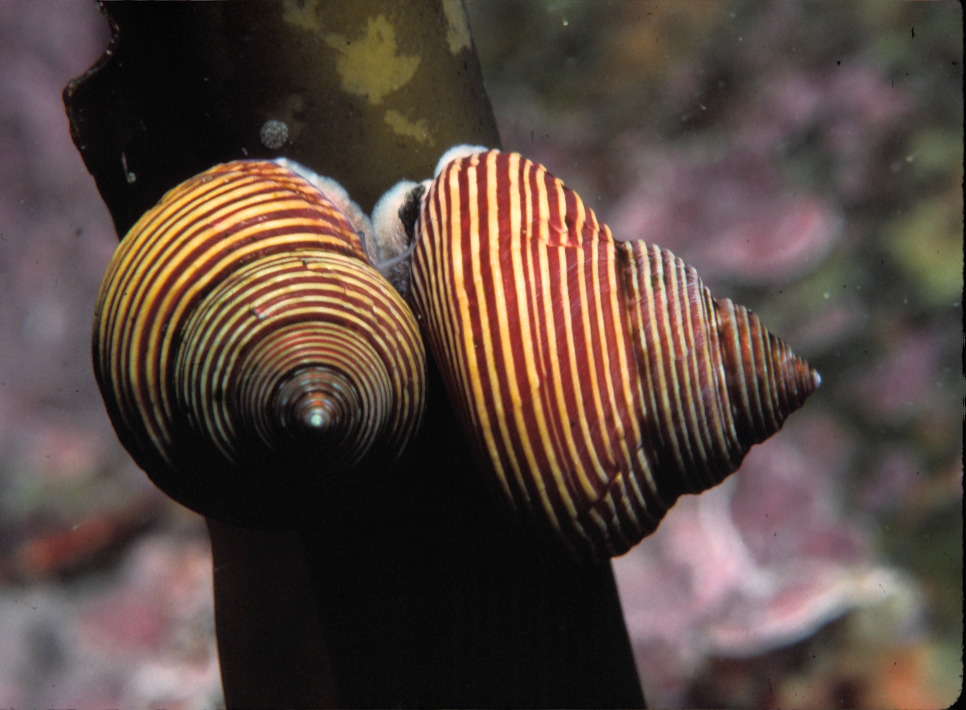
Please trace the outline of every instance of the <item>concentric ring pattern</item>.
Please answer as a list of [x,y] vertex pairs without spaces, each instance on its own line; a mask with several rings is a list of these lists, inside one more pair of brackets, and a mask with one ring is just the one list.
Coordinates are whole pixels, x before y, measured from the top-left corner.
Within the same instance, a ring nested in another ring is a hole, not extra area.
[[114,255],[99,292],[93,332],[93,365],[110,417],[123,444],[154,481],[172,497],[202,513],[232,521],[269,522],[288,505],[392,464],[420,423],[424,397],[424,353],[416,322],[404,301],[368,263],[355,226],[322,192],[294,172],[269,161],[239,161],[216,166],[176,187],[134,225]]

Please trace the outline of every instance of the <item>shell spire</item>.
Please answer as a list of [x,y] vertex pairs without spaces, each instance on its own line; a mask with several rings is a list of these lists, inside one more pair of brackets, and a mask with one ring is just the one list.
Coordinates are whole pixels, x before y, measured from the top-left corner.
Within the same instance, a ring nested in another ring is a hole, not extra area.
[[462,148],[443,159],[423,198],[412,265],[412,298],[430,347],[466,433],[508,502],[538,527],[554,531],[577,556],[604,557],[622,553],[654,530],[679,495],[709,489],[738,467],[750,447],[771,435],[820,383],[817,373],[762,327],[756,315],[728,300],[714,300],[693,269],[669,252],[641,241],[619,242],[580,197],[542,167],[517,154]]
[[694,269],[668,251],[639,241],[617,243],[631,331],[638,334],[633,345],[645,395],[645,416],[652,433],[651,465],[665,473],[656,482],[662,498],[672,503],[681,493],[698,493],[720,482],[738,467],[751,445],[763,441],[778,431],[789,414],[799,408],[820,383],[819,375],[783,341],[767,331],[753,312],[727,299],[713,299]]
[[728,374],[729,396],[737,420],[738,439],[763,441],[780,428],[787,416],[802,406],[806,399],[821,385],[821,377],[804,359],[796,355],[786,343],[766,330],[754,313],[726,298],[715,302],[719,339],[723,344],[724,371]]

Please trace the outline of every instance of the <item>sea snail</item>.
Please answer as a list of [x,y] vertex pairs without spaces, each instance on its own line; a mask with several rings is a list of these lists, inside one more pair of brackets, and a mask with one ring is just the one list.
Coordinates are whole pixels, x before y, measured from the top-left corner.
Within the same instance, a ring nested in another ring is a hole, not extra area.
[[420,423],[423,406],[425,354],[416,322],[402,298],[372,265],[364,243],[372,233],[368,220],[335,182],[316,178],[295,163],[247,160],[218,165],[172,189],[132,227],[113,256],[98,295],[93,332],[93,359],[96,378],[112,422],[124,446],[158,486],[175,499],[201,513],[230,522],[273,525],[322,496],[355,484],[366,486],[398,457]]
[[767,332],[753,313],[729,300],[712,298],[694,270],[670,252],[640,241],[618,241],[580,197],[542,167],[516,154],[464,147],[443,157],[431,182],[411,187],[399,216],[419,212],[414,224],[401,227],[415,233],[411,280],[414,307],[463,428],[511,505],[545,530],[553,530],[577,556],[602,558],[621,554],[653,531],[679,496],[709,489],[736,469],[751,446],[771,436],[820,384],[820,377],[782,341]]

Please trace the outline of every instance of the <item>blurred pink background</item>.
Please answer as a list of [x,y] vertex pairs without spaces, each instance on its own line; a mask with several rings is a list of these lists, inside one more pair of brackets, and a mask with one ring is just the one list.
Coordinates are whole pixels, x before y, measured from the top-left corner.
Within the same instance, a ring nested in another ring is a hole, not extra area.
[[[962,14],[958,3],[748,3],[682,4],[627,2],[467,3],[504,145],[542,162],[576,189],[621,238],[640,238],[666,246],[697,268],[712,292],[747,305],[822,372],[823,387],[774,439],[752,451],[740,473],[709,493],[681,500],[656,533],[615,563],[626,618],[650,706],[777,707],[946,707],[960,694],[962,678],[962,344],[963,192]],[[22,0],[0,6],[0,490],[0,707],[216,707],[222,704],[213,636],[210,555],[202,520],[157,493],[118,445],[99,398],[89,364],[89,327],[96,289],[117,240],[106,210],[69,137],[59,92],[98,57],[109,39],[106,24],[90,3],[33,3]]]

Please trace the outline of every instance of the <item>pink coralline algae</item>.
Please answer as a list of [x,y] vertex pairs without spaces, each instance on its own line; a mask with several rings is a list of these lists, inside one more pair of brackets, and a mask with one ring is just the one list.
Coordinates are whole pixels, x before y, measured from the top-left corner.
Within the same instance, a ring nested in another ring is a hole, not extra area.
[[759,77],[755,90],[749,92],[750,100],[740,105],[731,119],[735,123],[737,142],[761,154],[778,155],[791,149],[797,144],[807,145],[835,165],[829,174],[835,176],[835,184],[828,186],[844,199],[859,199],[878,187],[883,158],[889,161],[890,143],[896,127],[914,108],[908,91],[890,82],[875,68],[867,64],[850,63],[824,66],[815,69],[795,68],[778,68]]
[[36,706],[40,697],[43,707],[163,707],[172,709],[222,706],[219,670],[212,632],[211,565],[208,544],[197,536],[169,532],[146,534],[123,555],[121,565],[81,584],[25,586],[13,596],[0,596],[0,624],[6,633],[2,643],[21,652],[7,655],[8,665],[0,664],[0,699],[11,706]]
[[638,166],[638,187],[627,190],[612,211],[610,225],[619,239],[640,239],[660,245],[678,253],[710,283],[723,280],[754,285],[784,284],[817,268],[842,234],[842,216],[830,203],[815,195],[787,193],[768,161],[751,153],[666,155],[650,146]]
[[908,581],[898,570],[875,562],[871,538],[860,524],[844,518],[836,505],[836,485],[850,445],[830,420],[812,417],[749,454],[740,473],[712,491],[680,500],[654,536],[615,563],[626,619],[645,687],[659,705],[687,702],[682,690],[712,657],[754,657],[807,638],[828,622],[854,609],[897,600],[916,614]]
[[938,386],[934,378],[939,365],[944,343],[941,335],[926,328],[910,328],[901,330],[897,329],[885,336],[893,342],[886,355],[873,362],[867,364],[850,379],[848,386],[856,400],[875,421],[888,423],[903,423],[922,413],[931,406],[931,394]]

